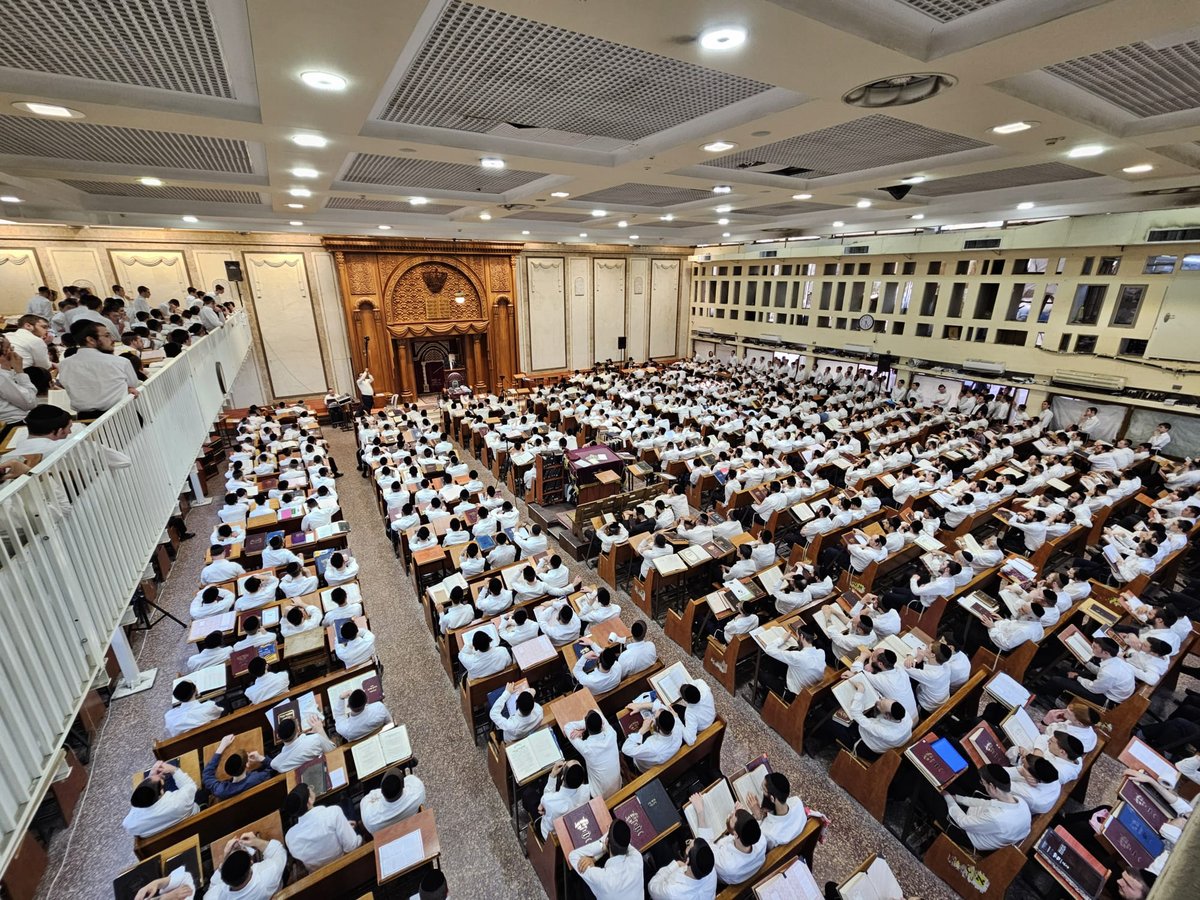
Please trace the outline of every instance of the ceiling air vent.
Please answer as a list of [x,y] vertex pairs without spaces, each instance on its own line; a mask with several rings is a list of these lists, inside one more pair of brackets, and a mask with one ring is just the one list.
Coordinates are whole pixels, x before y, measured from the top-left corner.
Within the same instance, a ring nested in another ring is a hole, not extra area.
[[981,239],[971,239],[964,241],[963,250],[992,249],[1001,247],[1001,238],[983,238]]
[[956,84],[958,80],[950,75],[934,73],[918,73],[894,76],[861,85],[843,95],[843,102],[855,106],[875,109],[907,105],[930,99]]
[[760,258],[770,258],[778,256],[778,250],[765,250],[759,252]]
[[1147,236],[1147,242],[1171,242],[1194,241],[1200,240],[1200,227],[1186,227],[1184,228],[1160,229],[1151,229]]

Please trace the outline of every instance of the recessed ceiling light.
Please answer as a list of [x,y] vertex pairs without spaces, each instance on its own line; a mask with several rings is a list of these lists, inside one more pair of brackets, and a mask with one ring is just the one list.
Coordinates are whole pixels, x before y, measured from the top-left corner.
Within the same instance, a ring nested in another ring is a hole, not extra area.
[[995,126],[990,130],[995,133],[1004,135],[1022,132],[1030,129],[1039,123],[1030,121],[1017,121],[1010,123]]
[[728,213],[732,211],[733,207],[731,204],[724,204],[714,208],[716,212],[721,213]]
[[713,193],[720,194],[726,194],[731,193],[732,187],[728,185],[717,185],[712,188]]
[[390,230],[392,226],[385,224],[381,224],[377,226],[379,230]]
[[604,209],[592,209],[592,217],[598,219],[608,215],[608,210]]
[[832,222],[832,227],[837,228],[844,227],[845,223],[841,220]]
[[318,177],[319,173],[316,169],[308,167],[295,167],[290,170],[292,175],[299,178],[314,178]]
[[585,232],[582,232],[578,234],[580,238],[585,238],[589,235]]
[[810,193],[800,193],[792,195],[792,199],[800,201],[807,200],[811,199],[813,195]]
[[924,219],[926,215],[918,213],[911,216],[910,215],[910,219],[919,221]]
[[484,211],[479,214],[479,219],[485,221],[489,221],[492,217],[490,213]]
[[429,202],[427,198],[418,196],[415,196],[410,198],[408,202],[413,206],[421,206],[425,205]]
[[298,133],[293,135],[291,139],[294,144],[305,147],[322,148],[328,144],[328,140],[321,135],[308,133]]
[[731,232],[724,232],[721,237],[728,238],[731,236]]
[[734,49],[745,43],[747,35],[746,29],[736,26],[724,26],[706,29],[699,36],[699,44],[706,49],[713,50],[727,50]]
[[300,188],[298,187],[289,189],[288,193],[292,196],[297,197],[312,197],[312,191],[306,188]]
[[719,218],[717,224],[722,225],[728,225],[730,220],[727,218]]
[[723,140],[719,140],[710,142],[701,146],[701,149],[707,152],[714,153],[724,152],[734,148],[738,145],[734,142]]
[[901,180],[901,184],[914,185],[922,183],[926,180],[926,176],[912,176]]
[[85,118],[84,114],[76,110],[59,105],[27,101],[21,101],[13,104],[15,107],[39,116],[55,118]]
[[665,214],[667,215],[660,216],[660,220],[665,221],[673,221],[675,217],[673,214]]
[[530,231],[526,230],[524,230],[520,233],[523,235],[529,235],[530,233]]
[[569,192],[563,191],[556,191],[552,192],[550,196],[556,198],[565,198],[570,196]]
[[1122,172],[1129,174],[1140,174],[1149,172],[1153,170],[1154,166],[1150,164],[1139,164],[1123,168]]
[[628,227],[628,222],[625,220],[621,220],[617,223],[617,227],[624,228]]
[[339,91],[345,89],[347,82],[345,78],[335,74],[317,71],[307,71],[301,73],[300,78],[308,86],[321,90]]
[[502,169],[506,166],[504,160],[496,157],[485,157],[480,159],[481,166],[488,169]]
[[303,209],[305,204],[299,203],[289,203],[285,205],[289,208],[296,209]]
[[1084,144],[1076,147],[1067,152],[1069,158],[1084,158],[1097,156],[1103,153],[1105,149],[1102,145],[1092,144]]
[[293,226],[301,226],[304,224],[303,221],[297,220],[292,220],[288,223]]
[[1019,210],[1028,210],[1034,208],[1035,204],[1032,202],[1022,202],[1017,204],[1016,208]]
[[[182,215],[182,221],[189,223],[194,223],[198,222],[198,218],[193,215]],[[4,198],[0,198],[1,201]]]
[[632,235],[629,235],[630,240],[635,240],[639,239],[639,235],[634,234],[630,234]]
[[141,177],[136,180],[143,185],[154,187],[161,186],[164,182],[159,178],[151,176],[147,176],[145,177]]
[[22,202],[21,198],[11,195],[0,196],[0,202],[7,203],[18,203]]
[[856,202],[856,208],[865,209],[871,207],[872,204],[870,200],[862,199]]

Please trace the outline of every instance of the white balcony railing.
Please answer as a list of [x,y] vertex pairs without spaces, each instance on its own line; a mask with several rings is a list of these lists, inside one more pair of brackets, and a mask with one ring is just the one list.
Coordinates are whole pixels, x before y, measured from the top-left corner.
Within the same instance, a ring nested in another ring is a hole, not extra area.
[[[0,654],[0,873],[7,867],[56,770],[64,737],[105,661],[106,650],[155,549],[207,435],[250,348],[250,330],[244,312],[238,312],[224,326],[151,374],[136,398],[130,396],[42,460],[29,475],[0,486]],[[110,469],[105,458],[105,447],[132,457],[132,467]]]

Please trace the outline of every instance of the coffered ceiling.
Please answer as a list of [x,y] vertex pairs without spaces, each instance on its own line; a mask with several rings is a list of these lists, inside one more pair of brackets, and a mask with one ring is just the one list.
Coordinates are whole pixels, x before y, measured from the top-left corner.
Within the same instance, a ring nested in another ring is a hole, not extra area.
[[[455,0],[7,0],[0,38],[0,196],[0,215],[10,221],[364,234],[388,224],[392,236],[679,245],[1147,209],[1200,204],[1200,5],[1182,0],[753,0],[496,0],[486,5]],[[700,37],[719,26],[745,31],[740,47],[706,50]],[[850,105],[842,98],[864,84],[911,75],[944,75],[943,79],[902,79],[867,92],[871,106]],[[304,72],[332,73],[346,80],[343,90],[317,90],[300,79]],[[42,118],[15,103],[67,106],[76,118]],[[1005,134],[991,129],[1016,121],[1033,127]],[[295,138],[324,138],[324,146],[299,146]],[[926,95],[903,106],[889,100]],[[1095,155],[1070,154],[1094,144]]]

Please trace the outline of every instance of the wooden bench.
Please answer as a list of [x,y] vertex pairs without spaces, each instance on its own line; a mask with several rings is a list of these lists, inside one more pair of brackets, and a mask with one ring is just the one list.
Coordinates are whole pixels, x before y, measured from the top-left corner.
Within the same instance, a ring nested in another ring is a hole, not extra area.
[[790,842],[776,847],[768,852],[762,866],[751,879],[737,885],[727,885],[717,892],[715,900],[748,900],[759,896],[754,888],[766,878],[787,867],[795,858],[801,858],[811,870],[815,848],[820,839],[823,828],[821,820],[810,818],[799,835]]
[[202,845],[206,846],[246,825],[282,808],[288,792],[285,775],[280,774],[224,801],[212,804],[199,812],[151,836],[134,839],[134,854],[141,861],[195,835]]
[[[830,770],[832,780],[858,801],[877,821],[883,821],[889,789],[903,759],[903,749],[890,749],[869,763],[843,747],[839,751]],[[915,743],[944,718],[962,705],[972,702],[978,703],[978,697],[985,679],[985,672],[975,672],[944,704],[917,724],[905,749]]]
[[818,683],[800,691],[792,702],[788,703],[773,691],[769,691],[761,711],[763,721],[776,732],[798,753],[805,753],[805,740],[808,717],[816,705],[818,700],[827,695],[838,682],[845,670],[837,670],[826,667],[823,679]]
[[902,630],[908,630],[916,628],[929,635],[936,635],[943,616],[950,603],[977,590],[983,590],[993,579],[997,579],[1002,565],[989,568],[978,573],[966,584],[955,589],[953,593],[945,597],[937,598],[929,607],[918,610],[912,606],[905,606],[900,610]]

